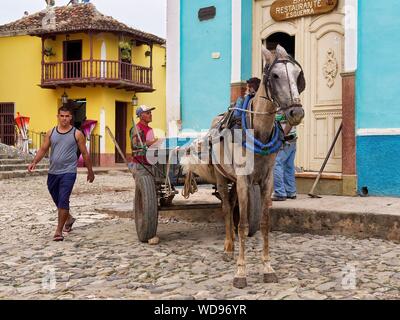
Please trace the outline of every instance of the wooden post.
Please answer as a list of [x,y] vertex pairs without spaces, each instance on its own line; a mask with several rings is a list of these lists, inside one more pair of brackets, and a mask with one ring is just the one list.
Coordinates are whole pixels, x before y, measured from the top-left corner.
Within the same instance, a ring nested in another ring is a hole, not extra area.
[[121,70],[122,66],[121,61],[121,50],[119,46],[119,45],[121,41],[121,36],[119,33],[118,40],[118,79],[121,79]]
[[42,85],[44,81],[44,44],[45,40],[44,37],[41,38],[42,42],[42,68],[41,81]]
[[90,43],[90,78],[92,81],[93,77],[93,34],[91,33],[89,33]]
[[151,43],[150,46],[150,85],[153,86],[152,80],[153,64],[153,43]]

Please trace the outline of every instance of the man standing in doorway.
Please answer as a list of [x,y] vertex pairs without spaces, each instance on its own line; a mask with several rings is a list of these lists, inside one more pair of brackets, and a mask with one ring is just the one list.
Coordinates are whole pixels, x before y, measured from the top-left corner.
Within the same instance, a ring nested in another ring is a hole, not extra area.
[[53,238],[54,241],[64,241],[63,232],[70,232],[75,221],[69,211],[70,196],[77,176],[78,154],[78,148],[82,155],[86,166],[88,170],[87,180],[91,183],[95,180],[91,162],[86,148],[84,135],[78,130],[71,125],[72,115],[71,110],[66,107],[61,107],[58,111],[58,125],[47,132],[43,144],[37,153],[32,162],[28,167],[28,171],[32,172],[51,147],[50,164],[47,183],[48,189],[58,209],[58,223],[56,231]]
[[274,190],[272,198],[273,201],[284,201],[287,199],[296,199],[297,195],[295,176],[295,166],[294,162],[296,153],[296,147],[297,135],[296,128],[291,126],[285,119],[284,114],[277,114],[276,118],[281,124],[285,135],[283,144],[277,155],[274,170]]

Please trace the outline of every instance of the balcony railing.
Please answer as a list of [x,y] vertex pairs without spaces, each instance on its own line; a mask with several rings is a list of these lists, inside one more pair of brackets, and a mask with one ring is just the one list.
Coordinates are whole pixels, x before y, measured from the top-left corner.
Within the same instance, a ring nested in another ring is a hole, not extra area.
[[150,68],[131,64],[119,61],[105,60],[97,60],[85,60],[54,62],[48,62],[43,64],[42,73],[42,87],[53,87],[59,85],[71,85],[78,84],[82,85],[89,84],[100,84],[129,89],[142,89],[143,91],[152,90],[152,69]]

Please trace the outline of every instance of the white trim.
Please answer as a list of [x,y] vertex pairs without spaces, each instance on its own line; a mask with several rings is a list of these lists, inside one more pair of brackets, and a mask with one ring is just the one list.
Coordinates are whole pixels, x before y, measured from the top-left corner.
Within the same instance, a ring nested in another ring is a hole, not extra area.
[[242,31],[242,0],[232,0],[232,42],[231,55],[232,59],[231,64],[231,83],[236,83],[241,81],[241,53]]
[[387,136],[400,135],[400,128],[367,128],[369,129],[364,128],[362,129],[357,129],[357,136]]
[[102,154],[106,153],[106,145],[105,140],[106,134],[105,130],[106,124],[106,113],[104,108],[101,108],[100,111],[100,134],[101,138],[100,143],[100,153]]
[[[101,60],[107,60],[107,51],[106,44],[105,40],[102,41],[101,52]],[[107,74],[107,63],[101,63],[100,68],[100,70],[101,78],[105,78]]]
[[343,12],[345,13],[344,21],[345,19],[345,59],[344,66],[345,72],[351,72],[357,70],[357,53],[358,47],[357,43],[358,21],[358,0],[345,0],[345,4],[343,8]]
[[166,78],[166,106],[167,136],[177,136],[179,128],[178,122],[179,123],[181,116],[180,108],[181,108],[180,102],[181,98],[180,93],[180,0],[167,0],[167,46],[166,53],[167,57],[166,70],[167,73]]

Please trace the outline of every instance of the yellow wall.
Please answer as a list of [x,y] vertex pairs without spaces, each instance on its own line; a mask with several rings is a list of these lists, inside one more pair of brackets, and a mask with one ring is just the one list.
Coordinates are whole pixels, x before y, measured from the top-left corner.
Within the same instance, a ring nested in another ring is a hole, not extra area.
[[[153,88],[157,90],[153,94],[145,93],[137,94],[139,106],[143,104],[156,107],[156,108],[153,112],[153,121],[151,125],[154,129],[156,136],[161,137],[165,135],[166,129],[166,85],[165,48],[159,45],[153,45]],[[133,51],[133,63],[136,64],[148,67],[150,66],[150,57],[145,57],[145,51],[149,50],[148,45],[142,45],[144,46],[135,47]]]
[[[31,118],[30,123],[30,129],[37,132],[46,131],[57,123],[56,118],[57,108],[61,105],[60,98],[65,89],[43,89],[39,86],[41,79],[41,38],[26,36],[16,37],[0,37],[0,102],[14,102],[16,106],[16,111]],[[128,102],[127,145],[127,151],[130,152],[129,131],[133,118],[134,112],[131,102],[134,92],[98,86],[94,87],[89,86],[85,88],[75,87],[66,89],[69,99],[87,99],[86,112],[87,119],[98,120],[94,133],[100,134],[100,111],[104,107],[106,118],[106,123],[114,133],[115,127],[115,101]],[[165,59],[165,48],[154,44],[153,57],[153,85],[156,90],[152,93],[136,93],[139,103],[157,107],[153,114],[153,121],[152,125],[156,130],[156,135],[160,137],[166,128],[166,82]],[[93,36],[94,41],[93,50],[94,59],[100,59],[101,47],[104,40],[106,44],[106,60],[118,60],[118,36],[111,34],[101,33]],[[63,61],[62,42],[66,39],[65,35],[57,36],[56,40],[46,40],[45,47],[51,46],[57,55],[45,59],[47,61]],[[148,50],[147,44],[133,48],[132,59],[134,64],[142,65],[148,67],[150,59],[143,54]],[[70,40],[83,39],[83,59],[90,59],[90,53],[89,36],[85,34],[70,34]],[[114,153],[114,145],[106,133],[106,153]]]

